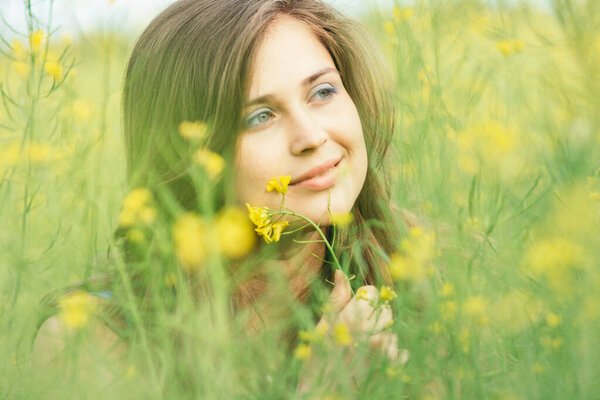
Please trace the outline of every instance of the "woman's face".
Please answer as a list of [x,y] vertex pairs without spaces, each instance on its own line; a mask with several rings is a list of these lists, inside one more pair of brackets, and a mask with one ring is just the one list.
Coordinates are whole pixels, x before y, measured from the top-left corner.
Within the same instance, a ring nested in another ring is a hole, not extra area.
[[235,184],[239,203],[280,209],[281,193],[265,191],[270,178],[292,175],[286,196],[286,206],[295,212],[305,215],[315,222],[330,223],[327,209],[330,201],[330,211],[335,215],[350,212],[363,186],[367,171],[368,160],[360,119],[355,105],[343,86],[340,76],[329,53],[306,24],[288,16],[279,19],[271,25],[259,49],[250,74],[250,85],[244,113],[246,125],[237,142]]

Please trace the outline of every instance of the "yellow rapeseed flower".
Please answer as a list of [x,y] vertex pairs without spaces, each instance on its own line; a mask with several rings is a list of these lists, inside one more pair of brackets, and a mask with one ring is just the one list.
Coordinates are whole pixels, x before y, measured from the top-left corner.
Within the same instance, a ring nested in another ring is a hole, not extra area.
[[80,121],[87,121],[91,119],[93,112],[93,107],[90,103],[80,100],[75,100],[71,106],[69,110],[76,119]]
[[12,67],[17,73],[19,75],[24,78],[28,76],[30,71],[30,67],[28,63],[20,61],[18,61],[12,63]]
[[266,187],[266,191],[270,192],[274,190],[279,193],[286,194],[288,185],[291,179],[291,176],[287,175],[289,176],[279,176],[279,179],[274,178],[270,179]]
[[381,300],[386,301],[390,301],[396,298],[397,296],[396,292],[390,287],[388,286],[384,286],[382,287],[381,287],[379,295]]
[[402,254],[396,253],[392,255],[388,268],[393,279],[398,280],[408,280],[417,281],[422,279],[433,272],[430,263],[436,254],[435,243],[435,234],[432,232],[426,232],[422,227],[414,227],[410,229],[408,237],[403,239],[401,243]]
[[366,301],[370,300],[370,298],[368,290],[365,288],[360,288],[356,291],[356,295],[357,299]]
[[45,35],[43,30],[38,30],[32,33],[31,33],[29,38],[34,53],[36,53],[39,51],[42,41],[43,40]]
[[26,55],[25,47],[21,41],[17,39],[13,39],[11,43],[11,45],[14,55],[17,60],[21,60],[25,59]]
[[340,322],[334,326],[333,336],[335,343],[341,346],[348,346],[352,344],[353,340],[348,327],[346,323]]
[[156,218],[156,211],[151,205],[153,198],[152,193],[147,188],[135,188],[124,198],[122,209],[119,215],[119,225],[122,227],[130,227],[137,224],[150,225]]
[[282,222],[278,222],[273,224],[272,226],[273,230],[272,235],[272,241],[277,242],[280,240],[281,234],[284,229],[288,226],[289,226],[289,222],[288,221],[284,221]]
[[448,282],[447,282],[443,284],[441,291],[441,295],[444,297],[450,297],[454,295],[455,293],[455,289],[453,284]]
[[500,52],[506,57],[519,52],[523,51],[525,45],[523,40],[513,39],[506,39],[504,40],[499,40],[497,43],[497,47]]
[[205,169],[210,178],[213,179],[219,176],[222,172],[225,166],[225,161],[222,156],[209,150],[205,148],[200,148],[202,149],[198,149],[194,155],[194,161]]
[[145,241],[145,237],[144,233],[140,229],[135,228],[129,229],[127,229],[126,236],[129,241],[133,243],[142,243]]
[[398,6],[394,6],[392,12],[393,12],[394,20],[399,23],[405,21],[409,20],[412,16],[413,14],[413,8],[409,7],[402,8]]
[[248,211],[248,217],[257,227],[261,227],[270,223],[270,220],[266,210],[262,208],[251,206],[247,203],[246,204]]
[[58,63],[54,61],[49,61],[45,64],[44,68],[47,74],[51,76],[54,80],[58,80],[62,79],[63,75],[63,67]]
[[178,128],[179,134],[183,137],[187,139],[203,139],[206,135],[207,129],[207,125],[201,121],[189,122],[191,121],[184,121],[179,124]]
[[202,264],[206,258],[207,254],[205,239],[205,223],[197,214],[189,212],[178,217],[173,227],[173,234],[175,245],[175,252],[184,269],[189,272],[197,270]]
[[555,327],[560,324],[561,320],[561,317],[558,315],[554,313],[548,313],[546,317],[546,323],[551,327]]
[[354,215],[350,212],[346,213],[338,214],[332,214],[332,223],[337,226],[341,227],[345,226],[349,224],[354,220]]
[[467,299],[463,304],[463,310],[465,314],[473,318],[480,325],[486,325],[489,323],[489,319],[486,314],[487,308],[487,299],[481,296],[472,296]]
[[296,348],[294,352],[294,356],[298,359],[303,361],[307,360],[311,357],[312,351],[311,346],[307,344],[303,343],[300,343]]
[[384,29],[387,35],[391,36],[395,36],[395,30],[394,23],[391,21],[386,21],[384,24]]
[[78,329],[86,325],[91,314],[95,311],[97,304],[97,300],[92,295],[80,290],[65,295],[58,301],[59,311],[58,316],[59,318],[65,326],[71,329]]
[[216,218],[216,229],[218,245],[221,253],[230,258],[239,258],[244,256],[250,252],[256,243],[256,237],[251,224],[246,217],[246,213],[242,209],[235,207],[227,207],[219,212]]

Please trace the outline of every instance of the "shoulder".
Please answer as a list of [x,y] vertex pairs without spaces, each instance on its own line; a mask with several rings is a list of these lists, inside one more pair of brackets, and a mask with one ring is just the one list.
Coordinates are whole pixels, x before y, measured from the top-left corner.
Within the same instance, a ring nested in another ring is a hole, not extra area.
[[[124,353],[126,348],[125,343],[116,333],[95,314],[86,317],[85,322],[75,327],[67,317],[59,313],[48,318],[41,324],[34,341],[32,351],[32,361],[34,366],[40,367],[63,362],[69,349],[73,348],[80,352],[84,358],[91,358],[93,353],[105,355],[113,359],[119,359]],[[100,310],[106,300],[98,298],[93,300]]]

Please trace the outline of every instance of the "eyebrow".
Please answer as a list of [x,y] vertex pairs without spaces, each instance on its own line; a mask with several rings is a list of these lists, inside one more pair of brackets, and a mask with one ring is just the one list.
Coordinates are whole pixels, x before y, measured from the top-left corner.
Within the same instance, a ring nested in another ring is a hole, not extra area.
[[[302,86],[306,86],[312,83],[322,76],[328,73],[334,72],[339,73],[338,69],[331,67],[327,67],[318,71],[304,79],[301,83]],[[272,94],[268,94],[253,99],[247,102],[245,106],[249,107],[256,104],[271,102],[274,102],[276,96]]]

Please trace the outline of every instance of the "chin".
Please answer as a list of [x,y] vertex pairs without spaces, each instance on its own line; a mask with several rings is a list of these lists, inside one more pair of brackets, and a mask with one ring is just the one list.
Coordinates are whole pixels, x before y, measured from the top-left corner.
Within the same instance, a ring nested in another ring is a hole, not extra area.
[[313,222],[322,226],[326,226],[331,225],[331,219],[329,215],[329,211],[334,215],[339,215],[351,212],[353,206],[355,201],[358,196],[349,195],[343,191],[337,190],[331,192],[331,201],[328,212],[329,192],[325,191],[316,195],[311,199],[293,199],[293,201],[286,202],[286,207],[293,211],[306,217],[313,221]]

